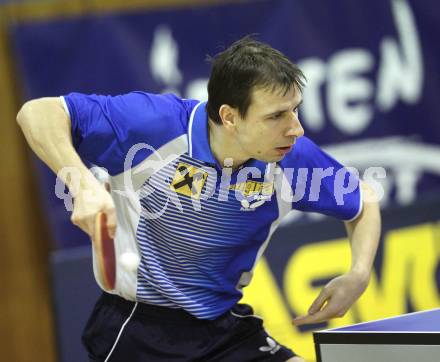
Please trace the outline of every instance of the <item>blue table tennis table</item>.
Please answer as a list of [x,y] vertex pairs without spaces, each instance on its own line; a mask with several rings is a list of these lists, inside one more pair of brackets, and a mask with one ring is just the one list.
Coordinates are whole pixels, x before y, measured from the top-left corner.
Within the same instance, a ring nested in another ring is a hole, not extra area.
[[385,319],[357,324],[345,327],[314,332],[314,339],[317,362],[408,362],[412,361],[423,362],[440,362],[440,309],[411,313]]

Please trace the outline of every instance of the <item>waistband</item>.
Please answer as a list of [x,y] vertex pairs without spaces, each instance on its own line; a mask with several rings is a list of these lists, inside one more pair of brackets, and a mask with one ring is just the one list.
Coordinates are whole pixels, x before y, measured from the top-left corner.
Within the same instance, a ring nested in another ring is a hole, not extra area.
[[[143,315],[149,318],[164,320],[188,322],[189,321],[203,323],[213,322],[214,320],[199,319],[188,312],[180,308],[174,308],[166,307],[150,304],[143,302],[137,302],[136,313],[138,315]],[[99,300],[99,303],[103,303],[107,305],[113,305],[120,309],[121,309],[130,314],[136,303],[125,299],[117,295],[103,292]],[[220,319],[226,315],[230,315],[230,313],[226,313],[218,317],[214,321]]]

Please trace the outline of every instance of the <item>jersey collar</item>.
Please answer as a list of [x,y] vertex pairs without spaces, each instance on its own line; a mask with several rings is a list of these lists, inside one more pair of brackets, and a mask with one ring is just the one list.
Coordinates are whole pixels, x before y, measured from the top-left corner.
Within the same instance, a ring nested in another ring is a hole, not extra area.
[[209,142],[208,121],[208,116],[206,110],[206,102],[200,102],[195,107],[192,112],[189,123],[188,135],[189,151],[189,156],[207,163],[217,165],[217,161],[213,155],[211,149]]

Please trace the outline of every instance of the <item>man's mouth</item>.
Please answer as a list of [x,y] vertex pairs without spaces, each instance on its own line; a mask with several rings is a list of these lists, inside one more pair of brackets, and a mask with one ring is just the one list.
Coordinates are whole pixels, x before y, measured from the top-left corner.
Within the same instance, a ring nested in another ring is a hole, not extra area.
[[284,154],[285,154],[291,151],[291,150],[293,146],[294,145],[288,145],[290,146],[282,147],[277,147],[276,149],[279,153]]

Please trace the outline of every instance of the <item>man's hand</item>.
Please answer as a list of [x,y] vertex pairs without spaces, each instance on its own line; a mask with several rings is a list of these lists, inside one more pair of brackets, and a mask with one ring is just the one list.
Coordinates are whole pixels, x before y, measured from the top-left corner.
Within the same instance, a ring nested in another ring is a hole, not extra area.
[[94,232],[96,215],[100,212],[106,213],[107,219],[107,226],[110,237],[114,238],[116,227],[116,217],[114,204],[111,196],[104,186],[97,182],[93,187],[81,188],[79,190],[76,194],[74,200],[74,207],[71,219],[72,223],[78,226],[92,238]]
[[369,277],[352,271],[351,272],[335,278],[328,283],[322,290],[309,309],[308,314],[304,316],[300,316],[294,319],[292,323],[297,326],[308,324],[323,322],[336,317],[343,317],[356,300],[357,300],[367,287]]

